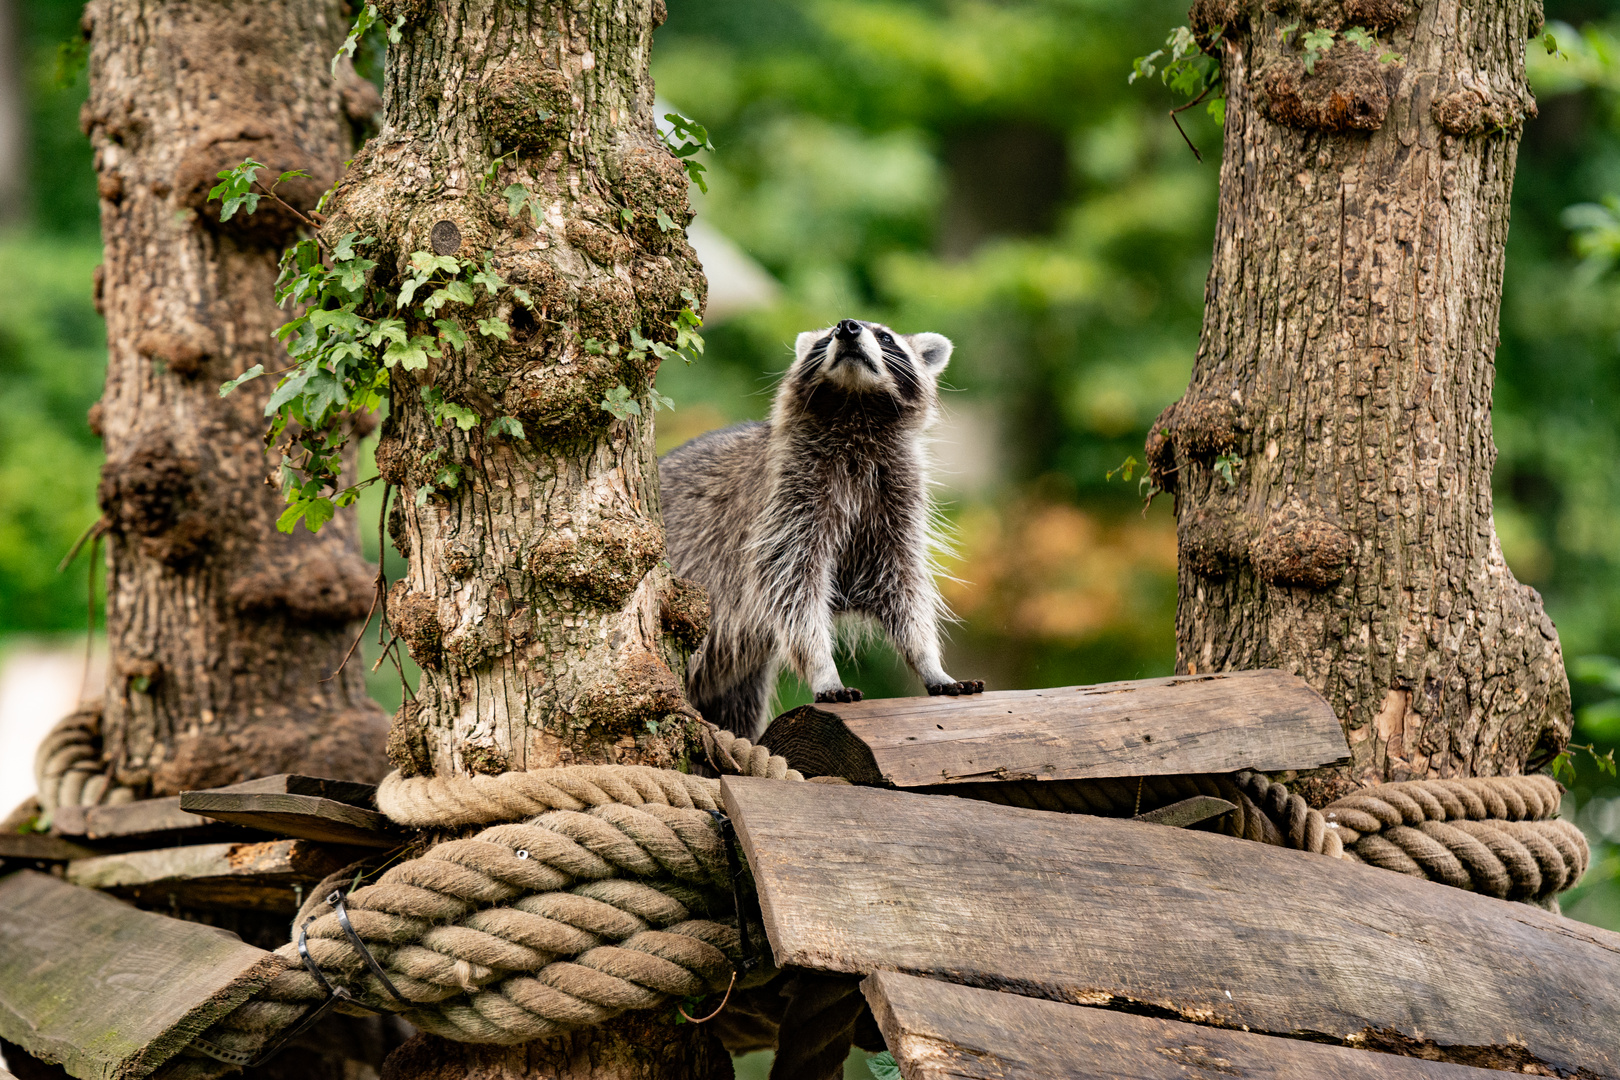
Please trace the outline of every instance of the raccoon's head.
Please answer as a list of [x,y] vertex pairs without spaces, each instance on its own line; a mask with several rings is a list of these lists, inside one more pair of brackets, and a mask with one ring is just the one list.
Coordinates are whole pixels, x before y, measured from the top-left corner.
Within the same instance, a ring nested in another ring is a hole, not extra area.
[[909,405],[926,407],[935,396],[937,379],[949,360],[954,345],[943,335],[927,332],[900,336],[882,324],[846,319],[831,327],[799,334],[796,345],[796,360],[787,377],[787,383],[804,393],[825,388],[848,395],[886,396],[902,407]]

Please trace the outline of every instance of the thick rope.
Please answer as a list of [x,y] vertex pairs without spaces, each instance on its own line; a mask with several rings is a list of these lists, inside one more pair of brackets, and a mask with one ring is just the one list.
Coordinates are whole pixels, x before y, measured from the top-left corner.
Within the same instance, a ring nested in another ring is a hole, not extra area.
[[110,768],[103,758],[101,730],[102,712],[99,703],[87,703],[55,724],[42,741],[36,753],[35,768],[37,799],[41,809],[47,815],[64,806],[118,805],[135,801],[135,789],[113,782]]
[[[332,905],[314,896],[299,914],[298,926],[307,918],[307,952],[326,978],[372,1009],[395,1011],[424,1031],[459,1041],[514,1044],[605,1021],[624,1012],[726,989],[743,958],[735,920],[716,918],[733,905],[729,862],[713,812],[719,805],[719,780],[640,766],[577,766],[488,777],[407,779],[394,772],[378,787],[378,807],[400,825],[442,827],[527,816],[530,821],[493,825],[468,838],[440,842],[344,897],[349,923],[405,1003],[391,995],[350,940]],[[329,993],[305,967],[294,942],[276,951],[283,968],[257,997],[211,1028],[202,1040],[221,1050],[251,1053]],[[705,739],[713,765],[760,775],[798,778],[781,758],[759,753],[744,739]],[[738,983],[754,987],[776,975],[767,965]],[[335,875],[321,886],[323,894],[345,875]]]
[[1357,861],[1499,898],[1545,904],[1578,881],[1589,865],[1590,851],[1584,836],[1574,824],[1556,818],[1563,788],[1549,776],[1407,781],[1374,786],[1345,797],[1318,812],[1280,784],[1254,773],[1240,773],[1234,778],[1245,793],[1276,821],[1289,847]]

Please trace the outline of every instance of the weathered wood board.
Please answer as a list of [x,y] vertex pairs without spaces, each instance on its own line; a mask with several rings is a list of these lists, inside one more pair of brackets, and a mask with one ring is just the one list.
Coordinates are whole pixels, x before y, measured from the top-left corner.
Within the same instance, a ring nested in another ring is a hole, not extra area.
[[364,854],[353,847],[331,847],[305,840],[275,840],[249,843],[218,843],[98,856],[69,863],[65,872],[67,880],[75,885],[108,891],[148,906],[173,903],[181,907],[259,910],[291,914],[297,910],[301,892]]
[[36,833],[0,833],[0,861],[11,860],[22,862],[60,862],[97,855],[95,850],[55,836]]
[[[183,793],[179,796],[142,800],[121,805],[59,808],[52,816],[52,834],[119,850],[181,843],[196,844],[211,840],[240,840],[256,838],[266,831],[254,821],[233,824],[191,813],[181,805],[186,796],[198,793]],[[357,807],[371,807],[375,792],[374,785],[291,774],[277,774],[206,791],[210,794],[251,794],[308,796]],[[311,839],[336,839],[328,835]]]
[[1138,1002],[1186,1018],[1265,1033],[1404,1041],[1433,1048],[1463,1047],[1606,1077],[1620,1076],[1620,935],[1536,910],[1370,867],[1210,834],[1113,819],[1032,811],[963,799],[869,788],[724,777],[721,790],[758,887],[764,922],[777,964],[861,974],[888,969],[1078,1004]]
[[249,793],[217,789],[182,793],[180,806],[190,813],[279,835],[344,844],[388,848],[402,843],[406,836],[380,813],[336,800],[310,795],[283,793]]
[[861,986],[885,1039],[907,1080],[1126,1080],[1183,1080],[1204,1076],[1216,1080],[1490,1080],[1501,1073],[1461,1065],[1207,1027],[972,988],[890,972],[876,972]]
[[79,1080],[135,1080],[148,1074],[264,984],[276,968],[267,952],[246,944],[228,931],[138,910],[113,898],[25,869],[0,879],[0,1036],[39,1058],[58,1063]]
[[882,699],[803,706],[775,719],[760,742],[808,775],[839,775],[859,784],[886,784],[904,788],[993,782],[1307,769],[1345,758],[1349,751],[1340,726],[1327,702],[1298,677],[1271,669],[1037,690],[987,692],[973,696]]

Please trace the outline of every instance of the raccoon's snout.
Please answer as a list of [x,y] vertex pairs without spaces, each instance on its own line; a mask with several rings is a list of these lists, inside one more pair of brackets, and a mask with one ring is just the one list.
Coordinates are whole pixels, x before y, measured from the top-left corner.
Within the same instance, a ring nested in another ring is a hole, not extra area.
[[840,322],[836,329],[836,336],[841,341],[853,341],[860,337],[863,327],[858,321],[851,319],[845,319]]

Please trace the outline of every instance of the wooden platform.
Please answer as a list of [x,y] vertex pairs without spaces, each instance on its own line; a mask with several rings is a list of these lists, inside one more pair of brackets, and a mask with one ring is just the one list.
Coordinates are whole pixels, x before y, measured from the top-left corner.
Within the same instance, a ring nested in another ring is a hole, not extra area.
[[249,843],[218,843],[105,855],[69,862],[65,872],[67,881],[132,899],[145,906],[177,906],[183,908],[266,911],[290,915],[297,911],[305,889],[367,854],[364,849],[326,845],[303,840],[274,840]]
[[225,931],[138,910],[111,897],[26,869],[0,879],[0,1036],[46,1061],[58,1063],[79,1080],[136,1080],[153,1072],[211,1024],[240,1004],[267,981],[274,968],[269,955]]
[[1377,869],[1235,839],[1114,819],[1030,811],[975,801],[866,788],[725,777],[721,791],[754,875],[775,963],[855,974],[896,971],[1066,1003],[1121,1006],[1231,1028],[1342,1041],[1366,1038],[1440,1057],[1455,1049],[1620,1078],[1620,936],[1537,910]]
[[908,1080],[1122,1080],[1186,1080],[1203,1077],[1213,1080],[1490,1080],[1502,1073],[1472,1067],[1182,1023],[983,990],[888,972],[877,972],[861,984],[887,1045]]
[[1270,669],[1038,690],[989,692],[971,696],[864,700],[856,703],[807,705],[776,718],[759,741],[808,776],[837,775],[861,784],[914,788],[1006,782],[1221,773],[1315,768],[1347,758],[1349,750],[1339,723],[1326,702],[1300,678]]

